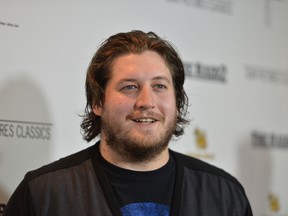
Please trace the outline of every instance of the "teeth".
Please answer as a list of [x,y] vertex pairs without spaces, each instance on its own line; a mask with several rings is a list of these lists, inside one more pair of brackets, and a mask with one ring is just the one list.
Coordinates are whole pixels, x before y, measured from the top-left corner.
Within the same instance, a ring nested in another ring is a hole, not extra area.
[[155,121],[154,119],[146,118],[140,118],[142,119],[137,119],[134,121],[138,122],[147,123],[151,123]]

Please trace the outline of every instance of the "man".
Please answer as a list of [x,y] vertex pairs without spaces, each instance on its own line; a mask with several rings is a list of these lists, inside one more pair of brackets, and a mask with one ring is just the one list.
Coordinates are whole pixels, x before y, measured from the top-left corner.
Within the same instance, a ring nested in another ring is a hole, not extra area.
[[219,169],[193,158],[169,150],[168,145],[173,135],[177,137],[183,134],[183,128],[188,122],[185,117],[188,101],[186,94],[183,88],[184,80],[184,71],[182,62],[172,46],[152,32],[133,31],[126,33],[119,33],[109,38],[103,43],[94,56],[88,69],[86,81],[86,90],[87,102],[82,125],[84,140],[91,141],[99,135],[101,139],[94,146],[73,155],[67,157],[27,174],[12,196],[6,208],[6,215],[87,215],[108,216],[113,215],[134,216],[165,216],[169,215],[178,216],[204,215],[223,216],[251,216],[252,212],[243,188],[234,177]]

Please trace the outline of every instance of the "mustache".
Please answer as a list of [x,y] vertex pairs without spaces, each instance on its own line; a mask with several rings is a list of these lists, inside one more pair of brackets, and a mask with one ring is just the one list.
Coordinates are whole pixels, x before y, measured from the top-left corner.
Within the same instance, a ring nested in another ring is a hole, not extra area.
[[163,120],[164,118],[164,116],[158,113],[156,113],[151,110],[144,110],[142,111],[136,111],[128,115],[127,118],[130,119],[145,118],[149,118],[154,119],[158,121]]

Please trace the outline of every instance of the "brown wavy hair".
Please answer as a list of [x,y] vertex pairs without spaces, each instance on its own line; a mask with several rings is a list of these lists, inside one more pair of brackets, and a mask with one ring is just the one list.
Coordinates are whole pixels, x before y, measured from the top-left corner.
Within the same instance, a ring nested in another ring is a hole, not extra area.
[[153,32],[146,33],[138,30],[125,33],[119,33],[110,37],[103,42],[93,57],[87,71],[85,87],[86,89],[86,95],[87,101],[81,125],[83,139],[89,142],[101,133],[101,117],[94,114],[93,109],[94,105],[101,106],[104,102],[105,96],[104,92],[106,87],[107,82],[111,77],[111,69],[113,61],[118,57],[129,53],[139,54],[146,50],[156,51],[165,61],[171,73],[175,92],[176,101],[176,105],[178,112],[177,121],[174,134],[177,137],[184,133],[184,126],[189,122],[186,118],[188,103],[188,98],[183,87],[185,77],[183,64],[178,54],[171,43],[161,38]]

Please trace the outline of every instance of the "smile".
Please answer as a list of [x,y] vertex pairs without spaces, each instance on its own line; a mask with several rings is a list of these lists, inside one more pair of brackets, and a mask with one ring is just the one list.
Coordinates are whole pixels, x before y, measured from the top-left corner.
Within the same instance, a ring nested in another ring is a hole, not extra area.
[[133,121],[141,123],[152,123],[156,121],[155,119],[149,118],[136,118],[138,119],[133,119]]

